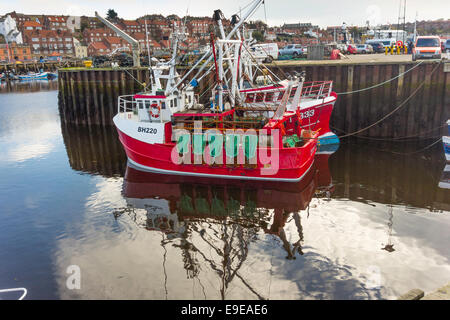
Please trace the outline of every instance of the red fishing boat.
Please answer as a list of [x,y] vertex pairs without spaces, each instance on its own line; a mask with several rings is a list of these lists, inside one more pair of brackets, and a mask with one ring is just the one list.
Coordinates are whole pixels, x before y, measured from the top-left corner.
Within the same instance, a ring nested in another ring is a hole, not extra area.
[[301,103],[308,104],[307,98],[299,88],[303,88],[304,78],[295,77],[286,82],[286,86],[277,93],[277,101],[273,100],[271,113],[260,116],[253,114],[249,115],[249,108],[242,102],[240,86],[241,51],[244,41],[239,39],[232,40],[233,33],[237,31],[245,20],[263,1],[257,1],[252,6],[244,19],[238,22],[227,36],[222,31],[222,39],[212,39],[212,54],[216,75],[216,81],[212,90],[210,106],[206,107],[199,103],[194,93],[194,86],[183,85],[175,67],[178,41],[182,41],[186,35],[183,30],[172,33],[173,51],[172,59],[166,63],[161,63],[152,69],[152,78],[151,91],[129,96],[119,97],[118,113],[113,119],[130,163],[142,170],[168,174],[247,180],[299,181],[308,173],[313,164],[320,130],[313,130],[298,107]]
[[[244,179],[290,181],[298,181],[311,169],[317,147],[318,133],[301,128],[302,120],[299,112],[285,109],[290,87],[272,119],[243,118],[236,116],[236,109],[220,112],[180,112],[168,113],[170,107],[178,97],[152,94],[143,94],[119,98],[119,112],[113,119],[130,163],[143,170],[162,173],[209,177]],[[201,120],[201,127],[195,127],[197,120]],[[182,131],[183,135],[175,135],[176,130]]]

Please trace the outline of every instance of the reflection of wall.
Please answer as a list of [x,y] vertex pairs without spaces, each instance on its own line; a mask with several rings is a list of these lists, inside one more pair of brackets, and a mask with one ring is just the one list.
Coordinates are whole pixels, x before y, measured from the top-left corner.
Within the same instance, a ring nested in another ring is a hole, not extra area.
[[11,82],[1,81],[0,84],[0,93],[17,92],[32,92],[49,91],[58,90],[58,82],[55,80],[34,80],[32,81]]
[[443,210],[447,210],[450,203],[449,191],[438,187],[439,181],[443,166],[442,161],[442,149],[441,144],[422,153],[407,155],[395,154],[381,150],[391,150],[398,153],[406,153],[420,149],[430,143],[429,141],[414,145],[396,142],[392,143],[375,143],[371,141],[364,140],[359,142],[345,143],[341,145],[339,151],[332,155],[330,159],[330,169],[336,188],[333,198],[348,198],[355,201],[369,201],[391,204],[405,204],[416,207]]
[[107,177],[118,175],[122,176],[125,170],[126,162],[126,156],[119,141],[115,127],[109,126],[104,127],[96,126],[80,126],[65,124],[63,122],[61,126],[64,142],[71,167],[75,170],[96,174],[100,174]]

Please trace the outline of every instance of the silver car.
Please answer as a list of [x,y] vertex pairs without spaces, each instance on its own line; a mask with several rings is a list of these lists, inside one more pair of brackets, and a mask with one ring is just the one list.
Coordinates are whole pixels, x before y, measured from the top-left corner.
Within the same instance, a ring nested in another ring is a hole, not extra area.
[[360,54],[373,53],[374,51],[372,46],[368,44],[357,44],[356,47],[357,53]]

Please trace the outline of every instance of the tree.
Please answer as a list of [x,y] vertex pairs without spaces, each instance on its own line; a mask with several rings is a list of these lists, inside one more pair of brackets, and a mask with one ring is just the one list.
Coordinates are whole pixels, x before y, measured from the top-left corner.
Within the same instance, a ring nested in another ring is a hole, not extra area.
[[264,40],[264,36],[262,32],[258,31],[254,31],[252,34],[252,37],[259,42],[263,42]]
[[116,21],[118,17],[118,15],[115,11],[114,9],[109,9],[107,12],[107,19],[111,21]]

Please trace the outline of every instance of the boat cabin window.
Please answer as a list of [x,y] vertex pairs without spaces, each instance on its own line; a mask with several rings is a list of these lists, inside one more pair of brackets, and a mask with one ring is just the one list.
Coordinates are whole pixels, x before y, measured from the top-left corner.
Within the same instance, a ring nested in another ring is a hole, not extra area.
[[148,109],[150,108],[151,102],[149,100],[145,100],[145,108]]
[[166,109],[166,103],[165,102],[161,102],[161,109],[164,110]]
[[256,94],[256,98],[255,102],[263,102],[264,100],[264,93],[258,93]]
[[291,91],[290,97],[293,98],[295,96],[297,89],[298,88],[293,88]]
[[174,99],[174,107],[177,107],[177,99]]
[[139,99],[138,104],[139,109],[143,109],[144,107],[144,103],[141,99],[140,101]]

